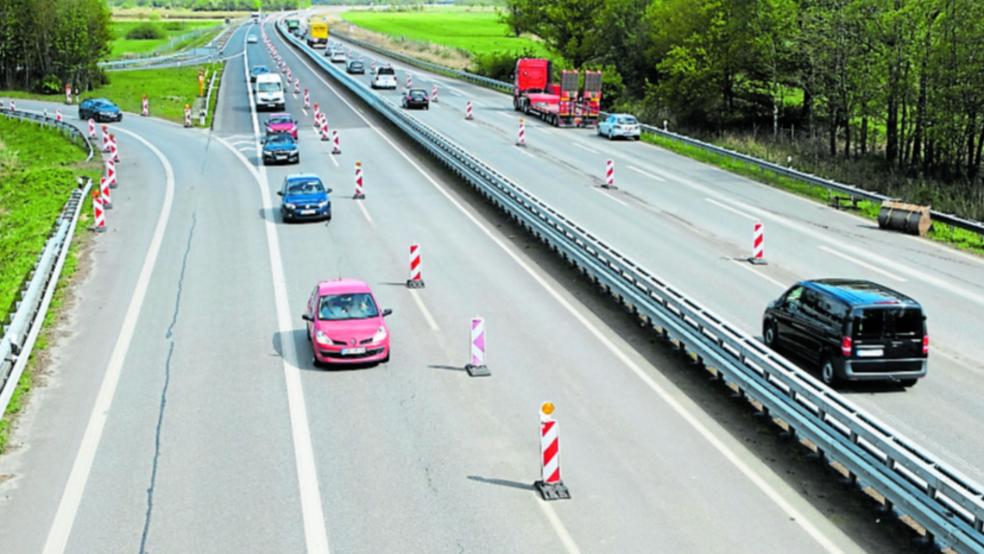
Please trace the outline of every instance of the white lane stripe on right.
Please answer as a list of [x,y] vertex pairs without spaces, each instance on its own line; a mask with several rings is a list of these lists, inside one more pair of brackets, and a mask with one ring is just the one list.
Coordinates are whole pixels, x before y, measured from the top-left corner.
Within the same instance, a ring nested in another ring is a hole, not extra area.
[[740,267],[776,285],[781,289],[785,290],[789,285],[783,283],[763,273],[752,268],[748,262],[732,259],[731,261]]
[[[281,356],[287,395],[289,418],[294,449],[295,467],[298,481],[307,554],[329,554],[329,543],[306,407],[299,369],[292,361],[298,359],[293,340],[281,338]],[[290,315],[286,284],[276,225],[272,217],[266,217],[264,221],[278,323],[278,330],[281,337],[292,337],[293,327]],[[254,166],[239,152],[224,141],[219,139],[243,164],[253,175],[259,190],[261,205],[264,213],[270,214],[274,212],[270,198],[268,174],[264,165]],[[259,125],[251,87],[247,86],[255,144],[256,164],[262,164]],[[248,56],[244,64],[245,80],[249,83]]]
[[353,201],[356,203],[367,221],[370,225],[374,224],[373,220],[370,215],[364,204],[364,201],[355,199]]
[[664,182],[667,180],[662,177],[653,174],[645,171],[631,164],[627,164],[626,167],[628,169],[644,176],[659,182]]
[[611,200],[612,200],[626,207],[630,206],[625,202],[620,199],[615,197],[608,193],[604,190],[600,188],[592,186],[591,189],[592,190]]
[[409,289],[410,294],[415,303],[427,322],[429,327],[433,331],[438,331],[439,327],[434,317],[426,306],[417,290],[413,289]]
[[116,127],[116,131],[129,135],[139,141],[155,155],[163,167],[165,175],[165,194],[159,217],[133,293],[129,301],[127,310],[94,404],[67,482],[63,492],[43,550],[44,554],[60,554],[65,551],[92,466],[109,414],[123,367],[138,321],[172,210],[175,182],[173,168],[164,154],[147,140],[130,131]]
[[600,152],[596,149],[585,146],[576,141],[572,141],[572,144],[577,147],[583,150],[593,154],[600,154]]
[[[834,554],[843,553],[841,549],[787,500],[763,477],[754,470],[695,416],[675,398],[619,347],[526,262],[455,198],[406,152],[381,130],[364,117],[364,121],[410,165],[415,169],[462,214],[536,282],[577,321],[620,361],[716,450],[824,549]],[[543,510],[568,552],[579,552],[576,544],[564,525],[549,503],[537,501],[537,505]],[[353,111],[353,106],[305,60],[291,49],[293,55],[308,67],[325,86]]]
[[863,267],[899,282],[906,282],[907,280],[895,274],[858,259],[840,252],[824,245],[818,245],[819,249],[859,266]]
[[752,221],[759,221],[759,219],[737,209],[722,203],[710,198],[705,198],[705,202],[706,201],[723,209],[733,213],[739,216]]

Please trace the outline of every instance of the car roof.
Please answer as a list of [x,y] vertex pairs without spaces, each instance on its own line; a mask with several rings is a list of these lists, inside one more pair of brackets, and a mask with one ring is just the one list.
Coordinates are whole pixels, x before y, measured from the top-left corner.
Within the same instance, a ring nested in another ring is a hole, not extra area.
[[269,71],[269,69],[267,66],[260,64],[261,65],[256,65],[252,67],[253,72],[254,71],[259,70],[265,70]]
[[356,279],[346,278],[339,278],[339,279],[323,281],[318,284],[318,291],[319,295],[361,292],[371,292],[370,287],[364,282]]
[[280,112],[278,113],[274,113],[269,115],[268,117],[268,121],[270,120],[282,118],[289,118],[293,120],[292,116],[290,113],[284,112]]
[[415,88],[413,89],[409,89],[408,93],[411,94],[417,93],[421,93],[426,94],[426,90],[424,89]]
[[321,180],[319,176],[313,173],[299,173],[295,174],[290,174],[285,177],[285,181],[304,180],[316,179],[320,181]]
[[827,293],[853,307],[893,304],[909,307],[920,307],[919,303],[910,297],[880,284],[865,280],[849,279],[819,279],[802,282],[803,286]]
[[276,80],[277,81],[281,80],[279,74],[272,72],[268,72],[270,73],[261,74],[257,76],[257,80],[272,81]]
[[268,141],[283,140],[294,142],[293,136],[288,132],[281,131],[277,132],[267,133],[266,137]]
[[114,103],[108,99],[99,97],[101,98],[93,98],[87,99],[85,100],[93,103],[97,103],[112,104]]

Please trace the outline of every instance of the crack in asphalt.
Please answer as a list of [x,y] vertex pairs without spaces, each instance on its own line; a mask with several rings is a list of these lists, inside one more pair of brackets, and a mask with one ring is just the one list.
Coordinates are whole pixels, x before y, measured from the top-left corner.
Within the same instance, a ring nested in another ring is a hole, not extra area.
[[178,318],[185,274],[192,241],[197,219],[197,213],[193,212],[191,225],[179,275],[172,318],[167,328],[165,336],[170,342],[167,356],[164,367],[164,380],[160,398],[159,410],[155,433],[155,442],[153,459],[149,485],[147,489],[147,504],[139,551],[142,554],[147,554],[146,545],[153,513],[154,501],[161,448],[161,437],[171,373],[171,363],[175,347],[173,332]]

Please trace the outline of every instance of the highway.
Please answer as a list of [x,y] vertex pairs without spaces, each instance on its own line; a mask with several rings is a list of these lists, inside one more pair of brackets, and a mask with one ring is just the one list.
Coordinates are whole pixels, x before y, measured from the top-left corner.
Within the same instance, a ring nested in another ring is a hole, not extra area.
[[[289,49],[268,24],[267,31],[342,138],[343,154],[335,155],[303,124],[299,166],[263,167],[257,157],[257,125],[265,116],[252,110],[245,72],[249,64],[273,64],[262,44],[243,43],[250,26],[233,34],[226,53],[246,52],[228,61],[213,132],[128,115],[118,129],[122,161],[107,233],[97,236],[40,387],[16,430],[14,450],[0,459],[0,544],[9,552],[654,552],[824,552],[905,551],[914,548],[850,491],[751,416],[746,404],[728,399],[493,210]],[[485,97],[472,128],[460,120],[461,99],[442,97],[440,106],[421,115],[465,144],[577,220],[600,225],[621,246],[714,306],[720,295],[727,318],[737,298],[767,298],[780,292],[768,279],[791,281],[798,266],[781,262],[820,230],[782,232],[767,248],[773,263],[759,274],[726,258],[744,255],[745,220],[733,220],[684,184],[657,198],[670,179],[653,186],[620,169],[617,193],[598,192],[589,155],[539,146],[574,139],[599,151],[634,152],[671,159],[668,154],[634,145],[602,145],[583,132],[531,128],[527,151],[518,154],[506,136],[514,118]],[[393,360],[380,366],[334,371],[314,367],[300,316],[314,283],[343,275],[368,281],[384,307],[392,308]],[[537,409],[545,399],[558,404],[563,473],[574,498],[547,504],[530,486],[538,477]],[[328,223],[283,224],[276,191],[286,174],[317,172],[333,190],[334,218]],[[473,379],[465,374],[470,316],[487,318],[491,378]],[[779,197],[773,217],[794,217],[780,202],[808,211],[810,204],[728,178],[748,196]],[[406,289],[408,246],[422,244],[424,289]],[[900,398],[929,395],[953,380],[939,371]],[[915,257],[945,252],[908,239],[878,234],[886,245],[906,244]],[[354,162],[365,164],[366,200],[352,201]],[[687,201],[703,207],[689,224],[671,214]],[[705,287],[706,261],[713,263],[721,278]],[[306,123],[300,99],[289,98],[287,109]],[[738,321],[750,325],[762,310],[757,307]],[[658,163],[642,159],[638,168],[653,172]],[[876,405],[887,396],[856,395]],[[825,259],[811,250],[804,263]]]
[[[984,478],[984,437],[966,433],[984,419],[984,344],[979,310],[984,306],[984,259],[911,236],[880,231],[875,222],[763,185],[644,143],[611,142],[588,129],[559,129],[527,117],[525,149],[515,146],[520,113],[513,111],[510,97],[475,85],[439,76],[387,59],[398,71],[399,90],[379,92],[382,97],[398,105],[408,71],[415,86],[430,91],[437,84],[440,102],[413,114],[607,242],[749,333],[760,336],[764,308],[797,280],[824,277],[866,278],[890,286],[918,300],[926,309],[931,346],[929,376],[910,389],[874,384],[847,386],[842,391],[861,406],[978,481]],[[752,226],[756,220],[765,223],[767,266],[753,266],[745,261],[752,253]],[[615,160],[617,190],[603,190],[605,159]],[[383,60],[380,55],[346,44],[359,58]],[[464,121],[465,105],[470,99],[474,107],[474,121]]]

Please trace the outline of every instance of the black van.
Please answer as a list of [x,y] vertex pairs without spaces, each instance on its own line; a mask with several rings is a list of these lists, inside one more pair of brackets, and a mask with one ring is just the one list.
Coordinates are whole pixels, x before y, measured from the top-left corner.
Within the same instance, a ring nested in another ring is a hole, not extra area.
[[859,381],[882,380],[896,381],[907,387],[926,375],[929,342],[923,310],[916,301],[896,291],[870,281],[839,279],[819,279],[799,282],[768,306],[763,316],[763,339],[766,344],[777,351],[787,352],[810,363],[819,369],[821,379],[830,386],[842,381]]

